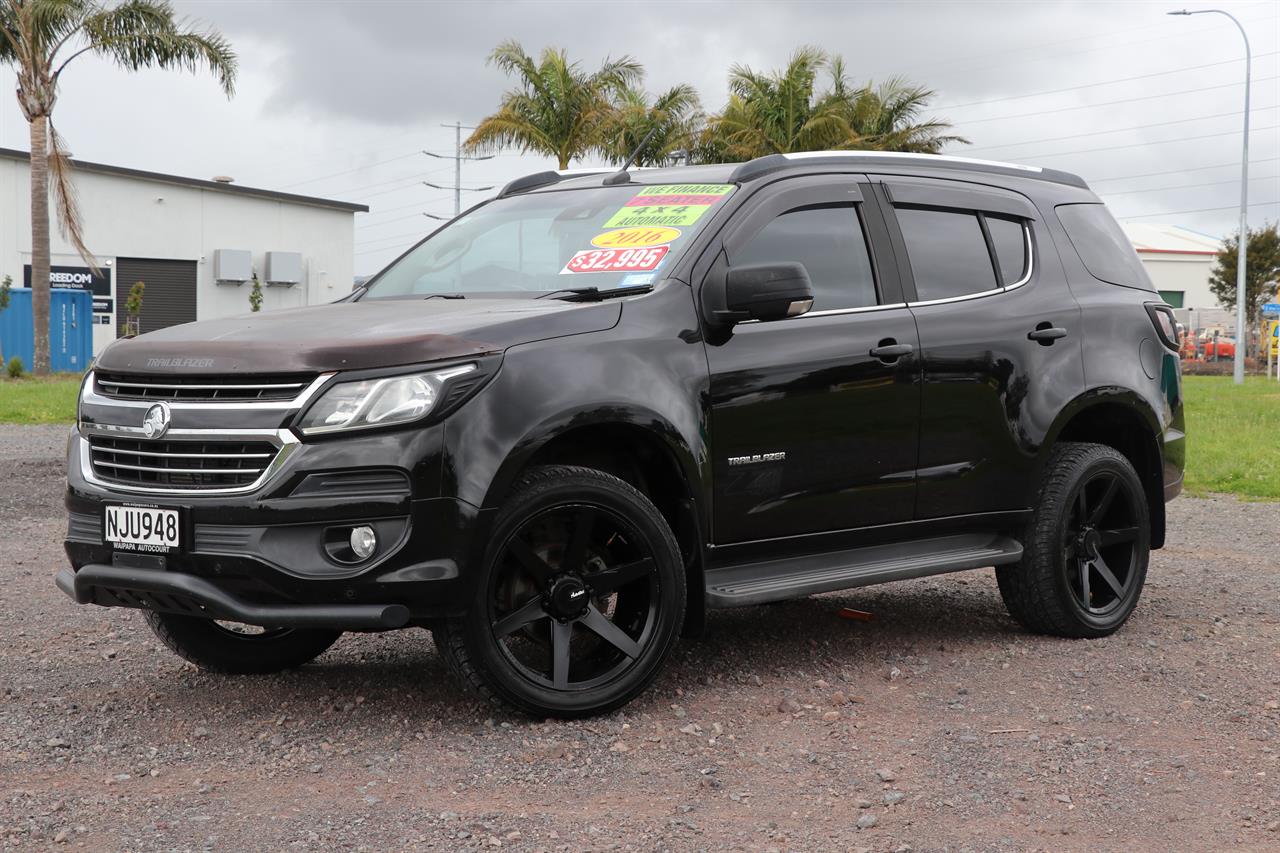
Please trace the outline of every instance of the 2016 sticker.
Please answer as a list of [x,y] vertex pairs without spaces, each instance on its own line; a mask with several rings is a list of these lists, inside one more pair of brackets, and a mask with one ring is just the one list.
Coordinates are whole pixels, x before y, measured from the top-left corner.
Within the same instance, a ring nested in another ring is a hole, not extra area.
[[662,261],[670,247],[665,245],[646,248],[624,249],[609,248],[579,251],[570,259],[562,270],[560,274],[571,274],[613,272],[641,272],[655,270]]
[[642,248],[668,244],[679,238],[682,232],[678,228],[664,227],[652,228],[627,228],[607,231],[592,238],[591,244],[599,248]]

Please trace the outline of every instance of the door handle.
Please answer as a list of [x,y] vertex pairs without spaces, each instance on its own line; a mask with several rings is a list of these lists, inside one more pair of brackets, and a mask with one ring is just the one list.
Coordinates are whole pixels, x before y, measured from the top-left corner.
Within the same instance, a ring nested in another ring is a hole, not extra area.
[[870,349],[869,354],[885,362],[892,362],[912,353],[914,349],[911,344],[899,344],[892,339],[886,339],[877,346]]
[[1056,340],[1067,336],[1068,332],[1065,328],[1048,326],[1048,324],[1043,324],[1027,334],[1028,339],[1046,345],[1050,345]]

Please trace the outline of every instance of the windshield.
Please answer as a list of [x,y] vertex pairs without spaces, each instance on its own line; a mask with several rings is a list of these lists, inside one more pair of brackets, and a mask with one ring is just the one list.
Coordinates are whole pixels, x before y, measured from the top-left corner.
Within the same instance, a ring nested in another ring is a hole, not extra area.
[[734,187],[714,183],[609,187],[528,194],[493,200],[439,230],[375,278],[365,299],[441,295],[534,295],[573,288],[611,289],[649,286],[660,277],[659,273],[707,220],[711,211],[732,193]]

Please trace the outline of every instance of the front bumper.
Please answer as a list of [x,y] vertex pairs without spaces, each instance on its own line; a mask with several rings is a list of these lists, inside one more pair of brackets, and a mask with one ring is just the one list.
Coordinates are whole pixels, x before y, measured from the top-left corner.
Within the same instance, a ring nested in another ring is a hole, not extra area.
[[133,607],[211,618],[225,619],[253,625],[298,628],[334,628],[344,630],[377,630],[404,627],[410,620],[410,610],[402,604],[270,605],[255,604],[227,593],[216,584],[192,575],[145,568],[130,568],[90,564],[76,571],[65,567],[55,577],[56,586],[78,603]]
[[[82,462],[85,438],[73,429],[69,443],[67,507],[69,522],[65,548],[72,567],[58,574],[57,585],[79,603],[146,608],[266,626],[325,627],[355,631],[394,628],[462,614],[471,595],[465,566],[471,563],[479,512],[464,501],[431,496],[440,493],[440,430],[439,426],[298,443],[285,462],[257,491],[241,494],[171,494],[137,493],[88,478]],[[119,551],[103,538],[104,507],[113,504],[135,504],[180,510],[182,521],[181,548],[164,555]],[[368,523],[379,532],[380,550],[364,565],[341,564],[325,550],[326,530]]]

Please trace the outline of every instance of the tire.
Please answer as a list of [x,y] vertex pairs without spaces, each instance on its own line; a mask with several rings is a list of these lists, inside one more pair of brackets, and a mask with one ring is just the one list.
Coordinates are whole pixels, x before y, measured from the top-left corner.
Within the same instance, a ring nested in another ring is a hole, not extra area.
[[316,629],[267,629],[259,633],[243,633],[208,619],[146,610],[146,619],[156,636],[172,651],[206,671],[230,674],[268,674],[301,666],[323,653],[340,637],[342,632]]
[[685,576],[678,546],[666,520],[641,492],[610,474],[577,466],[538,467],[523,478],[496,517],[468,615],[434,625],[435,642],[448,665],[463,684],[489,700],[537,717],[575,718],[603,713],[627,703],[653,681],[672,651],[682,625],[686,600]]
[[1074,638],[1106,637],[1124,624],[1138,603],[1147,571],[1150,547],[1149,508],[1141,482],[1131,463],[1115,449],[1100,444],[1064,443],[1054,449],[1047,464],[1039,500],[1023,536],[1024,553],[1020,563],[997,567],[996,574],[1001,595],[1011,616],[1029,630],[1039,633]]

